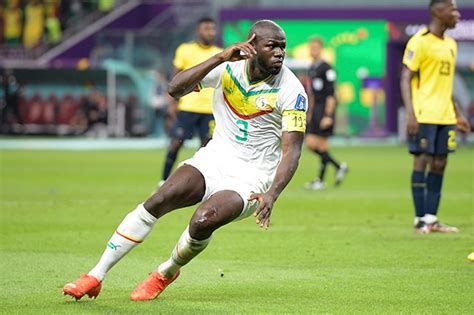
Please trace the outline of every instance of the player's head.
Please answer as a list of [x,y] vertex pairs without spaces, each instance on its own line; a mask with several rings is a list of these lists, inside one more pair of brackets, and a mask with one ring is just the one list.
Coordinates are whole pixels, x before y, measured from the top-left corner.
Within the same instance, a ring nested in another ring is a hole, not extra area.
[[309,44],[310,54],[312,58],[312,59],[317,60],[321,58],[322,50],[324,46],[324,44],[323,40],[319,37],[312,37],[311,39],[310,37]]
[[431,0],[429,6],[432,19],[438,20],[441,24],[447,28],[454,28],[460,18],[460,14],[457,8],[456,0]]
[[215,20],[209,17],[202,17],[198,22],[196,32],[197,32],[197,36],[198,42],[204,45],[211,45],[214,43],[216,36],[216,25]]
[[282,67],[285,55],[286,43],[286,36],[284,30],[277,24],[270,20],[259,20],[251,27],[248,38],[255,34],[255,38],[252,43],[254,46],[257,53],[254,58],[259,66],[265,71],[271,74],[275,75],[279,73]]

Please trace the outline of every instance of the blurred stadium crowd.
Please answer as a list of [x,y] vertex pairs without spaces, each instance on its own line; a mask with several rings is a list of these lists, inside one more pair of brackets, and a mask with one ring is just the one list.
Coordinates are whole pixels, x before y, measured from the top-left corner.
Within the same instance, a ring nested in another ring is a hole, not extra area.
[[[244,38],[250,21],[259,18],[279,19],[288,33],[287,65],[300,75],[308,69],[306,40],[314,34],[323,38],[328,43],[324,55],[338,73],[337,95],[338,99],[337,118],[339,122],[336,134],[347,136],[383,136],[396,134],[402,119],[398,110],[402,108],[399,87],[399,73],[402,53],[407,40],[428,18],[426,11],[428,0],[407,1],[343,0],[329,8],[326,1],[299,0],[292,3],[280,0],[226,0],[222,1],[190,0],[169,1],[159,0],[5,0],[0,3],[0,97],[1,121],[0,134],[80,135],[101,136],[164,136],[170,124],[167,117],[167,109],[170,99],[166,92],[168,80],[172,74],[172,61],[175,49],[181,42],[193,40],[196,21],[203,16],[216,17],[219,26],[218,45],[225,46]],[[460,0],[458,4],[467,22],[462,22],[458,37],[461,41],[459,72],[455,84],[466,115],[474,127],[474,62],[468,53],[474,46],[474,36],[468,34],[473,24],[474,7],[467,1]]]
[[5,0],[5,3],[0,8],[1,27],[0,38],[0,43],[10,47],[8,48],[21,46],[29,50],[33,49],[45,44],[57,44],[61,39],[62,33],[68,29],[80,24],[81,19],[92,13],[99,13],[94,16],[97,17],[110,11],[114,8],[115,0],[84,1],[76,0]]

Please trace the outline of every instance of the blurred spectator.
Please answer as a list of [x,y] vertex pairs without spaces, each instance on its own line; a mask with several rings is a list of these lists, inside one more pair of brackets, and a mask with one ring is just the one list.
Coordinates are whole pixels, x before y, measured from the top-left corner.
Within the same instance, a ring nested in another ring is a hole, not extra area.
[[83,15],[83,6],[82,1],[76,0],[65,0],[64,3],[67,7],[67,23],[66,27],[69,27],[79,23],[79,22]]
[[97,90],[92,90],[90,94],[85,98],[80,106],[87,120],[87,126],[86,135],[91,136],[98,137],[102,137],[107,135],[107,103],[105,95]]
[[155,111],[156,119],[156,127],[158,130],[159,135],[162,131],[162,130],[168,133],[171,128],[174,121],[170,117],[167,112],[168,112],[168,105],[170,101],[171,101],[167,92],[168,82],[166,75],[162,72],[156,70],[155,77],[155,88],[153,96],[152,94],[151,104]]
[[20,44],[21,40],[22,28],[22,21],[23,15],[22,11],[18,5],[18,1],[8,0],[6,4],[4,11],[4,26],[3,33],[6,44]]
[[1,119],[2,131],[9,128],[10,125],[14,123],[22,123],[22,121],[19,110],[19,99],[20,87],[14,74],[10,70],[5,70],[2,77],[2,88],[4,100],[4,105],[1,109]]
[[25,26],[23,38],[23,44],[25,48],[30,49],[36,47],[40,42],[43,36],[44,29],[45,23],[45,11],[44,6],[40,0],[30,0],[25,8]]
[[468,107],[468,111],[467,118],[469,123],[471,127],[471,130],[474,130],[474,100],[472,100]]
[[61,25],[60,21],[58,17],[59,11],[59,6],[60,0],[48,0],[45,5],[46,11],[46,42],[51,44],[55,44],[59,42],[61,38],[62,34]]
[[110,11],[114,8],[115,4],[115,0],[98,0],[98,8],[100,12],[106,13]]
[[125,130],[128,136],[129,135],[134,135],[134,127],[136,112],[139,106],[138,104],[138,100],[137,96],[133,94],[129,94],[125,103]]
[[87,128],[87,120],[85,116],[79,109],[79,105],[78,101],[73,98],[70,94],[65,94],[59,104],[58,113],[56,117],[56,123],[59,125],[68,125],[72,127],[76,130],[78,134],[84,132]]

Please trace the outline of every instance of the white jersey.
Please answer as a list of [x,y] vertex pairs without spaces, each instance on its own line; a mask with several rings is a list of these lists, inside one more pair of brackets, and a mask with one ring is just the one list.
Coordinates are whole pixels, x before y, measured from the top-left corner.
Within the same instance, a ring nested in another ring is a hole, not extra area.
[[213,69],[200,83],[198,88],[211,87],[215,88],[213,99],[213,112],[215,120],[215,127],[213,137],[208,145],[217,148],[232,160],[236,159],[243,163],[248,170],[262,171],[273,180],[274,175],[281,158],[281,141],[282,131],[295,131],[304,132],[306,123],[307,96],[302,85],[296,76],[284,65],[278,75],[272,75],[261,81],[254,83],[249,82],[248,75],[248,62],[243,60],[236,62],[226,62]]

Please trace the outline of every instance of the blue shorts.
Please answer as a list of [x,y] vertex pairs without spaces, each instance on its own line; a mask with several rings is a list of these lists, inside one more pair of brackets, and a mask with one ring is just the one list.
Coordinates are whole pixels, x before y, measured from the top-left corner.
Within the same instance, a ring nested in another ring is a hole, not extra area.
[[456,148],[456,136],[455,125],[447,125],[425,124],[419,124],[419,130],[417,135],[413,136],[408,135],[408,142],[409,152],[413,154],[423,154],[421,153],[432,155],[445,155],[451,152],[454,152]]
[[176,121],[172,129],[171,134],[173,138],[184,140],[192,138],[195,130],[197,129],[199,134],[200,139],[208,139],[212,138],[213,131],[215,122],[212,114],[205,114],[182,111],[178,111]]

